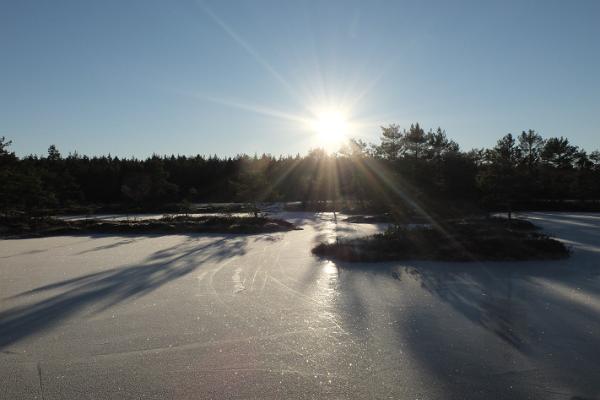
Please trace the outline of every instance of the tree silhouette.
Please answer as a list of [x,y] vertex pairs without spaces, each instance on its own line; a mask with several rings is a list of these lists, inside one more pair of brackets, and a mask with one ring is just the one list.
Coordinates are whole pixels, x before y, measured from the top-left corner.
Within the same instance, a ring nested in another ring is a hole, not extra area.
[[392,124],[386,127],[381,127],[381,144],[376,149],[376,151],[382,158],[390,160],[397,160],[400,156],[404,146],[404,133],[400,129],[399,125]]
[[565,137],[544,138],[534,130],[523,131],[518,135],[507,134],[499,140],[493,148],[464,151],[440,128],[425,132],[420,123],[413,123],[407,131],[394,124],[382,127],[380,141],[372,145],[360,140],[352,140],[337,153],[328,154],[321,149],[314,149],[304,156],[239,155],[235,157],[154,155],[144,160],[107,156],[87,156],[74,153],[64,157],[55,145],[51,145],[46,156],[33,155],[18,157],[10,150],[11,141],[0,137],[0,210],[5,216],[21,212],[73,210],[79,207],[110,207],[114,209],[158,211],[171,209],[184,201],[186,210],[193,202],[250,202],[256,210],[259,202],[277,200],[318,204],[321,209],[348,207],[367,211],[409,213],[414,209],[426,207],[429,214],[447,214],[456,207],[490,210],[534,209],[592,207],[600,208],[600,151],[592,149],[586,151],[574,145]]

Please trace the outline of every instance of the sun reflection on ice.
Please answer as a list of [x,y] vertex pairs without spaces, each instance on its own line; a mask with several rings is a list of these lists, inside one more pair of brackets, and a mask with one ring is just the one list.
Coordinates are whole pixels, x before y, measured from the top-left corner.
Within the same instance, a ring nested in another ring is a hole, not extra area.
[[335,280],[337,280],[338,269],[334,262],[327,260],[322,268],[324,273],[330,275],[334,275]]
[[323,318],[330,321],[334,318],[331,311],[336,294],[339,272],[337,266],[332,261],[324,261],[319,267],[319,275],[316,280],[316,286],[314,294],[314,297],[318,302],[320,306],[319,315]]

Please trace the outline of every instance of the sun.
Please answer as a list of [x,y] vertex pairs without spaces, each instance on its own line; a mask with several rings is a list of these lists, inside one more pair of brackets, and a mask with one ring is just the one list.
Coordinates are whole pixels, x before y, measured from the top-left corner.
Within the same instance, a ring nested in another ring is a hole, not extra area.
[[348,119],[344,113],[338,110],[328,110],[317,113],[316,117],[312,123],[312,129],[316,134],[319,145],[325,149],[335,151],[347,140],[350,129],[350,125]]

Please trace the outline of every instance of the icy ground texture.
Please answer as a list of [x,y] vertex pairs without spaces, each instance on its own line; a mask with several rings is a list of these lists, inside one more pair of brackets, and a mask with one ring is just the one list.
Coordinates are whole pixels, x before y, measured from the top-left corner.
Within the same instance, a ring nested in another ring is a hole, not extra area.
[[0,241],[0,399],[47,399],[230,398],[423,398],[427,399],[498,398],[586,399],[600,397],[600,220],[599,214],[532,213],[526,216],[573,247],[574,255],[565,261],[475,264],[418,262],[354,266],[350,270],[312,256],[310,250],[316,241],[335,240],[336,235],[356,235],[377,232],[378,226],[335,223],[332,214],[282,213],[283,217],[302,226],[305,230],[265,235],[79,236]]

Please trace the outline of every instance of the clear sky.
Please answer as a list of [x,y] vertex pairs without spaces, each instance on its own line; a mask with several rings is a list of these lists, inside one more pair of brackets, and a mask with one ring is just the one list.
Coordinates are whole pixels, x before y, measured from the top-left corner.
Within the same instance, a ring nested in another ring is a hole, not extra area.
[[501,135],[532,128],[547,136],[567,136],[575,143],[589,150],[600,147],[600,1],[399,1],[156,1],[150,0],[54,1],[4,0],[0,2],[0,135],[12,139],[17,154],[42,153],[53,143],[65,154],[76,149],[79,153],[145,157],[152,153],[166,154],[302,153],[319,144],[310,121],[323,110],[342,110],[354,136],[375,142],[379,134],[379,124],[420,122],[427,128],[440,126],[465,149],[493,145]]

